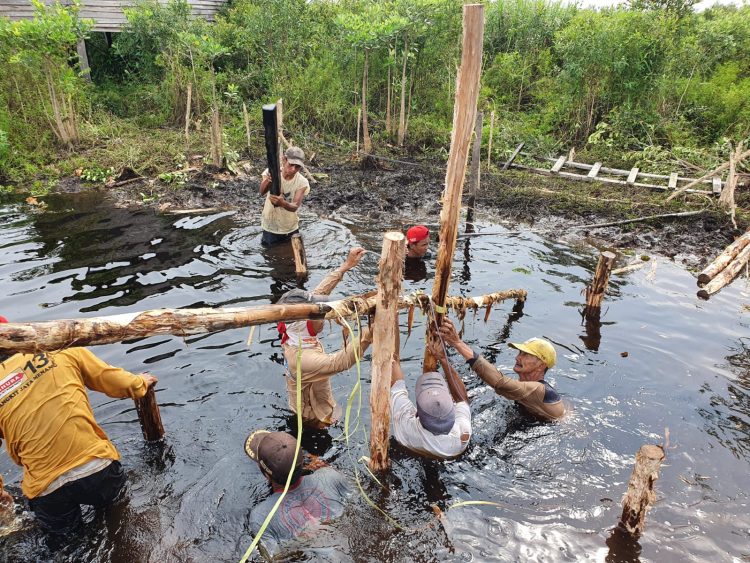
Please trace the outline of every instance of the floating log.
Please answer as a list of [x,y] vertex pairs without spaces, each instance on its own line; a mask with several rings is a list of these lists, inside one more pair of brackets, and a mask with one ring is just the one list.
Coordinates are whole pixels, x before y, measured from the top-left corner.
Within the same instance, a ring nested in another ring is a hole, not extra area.
[[645,524],[645,517],[656,496],[654,492],[654,484],[658,477],[659,469],[665,457],[664,449],[660,446],[654,445],[643,445],[636,455],[636,462],[628,484],[628,488],[622,500],[623,509],[620,521],[620,527],[635,538],[642,534]]
[[146,393],[142,398],[134,400],[136,409],[144,438],[147,442],[152,442],[161,440],[165,434],[161,419],[159,408],[155,395],[154,385],[150,385]]
[[277,111],[276,104],[265,104],[262,108],[264,131],[267,161],[269,173],[271,178],[270,193],[273,195],[280,195],[280,167],[278,141],[278,132]]
[[608,250],[600,254],[594,277],[590,285],[585,289],[586,305],[584,312],[585,317],[590,318],[597,318],[600,312],[602,300],[607,287],[610,274],[616,255]]
[[[158,335],[170,334],[182,337],[237,328],[294,320],[352,318],[358,315],[373,313],[377,301],[374,295],[358,295],[331,302],[308,304],[280,305],[267,305],[243,308],[158,309],[103,317],[58,320],[28,323],[0,323],[0,351],[12,353],[19,352],[52,351],[72,346],[80,346],[106,344]],[[475,303],[498,303],[507,299],[526,299],[526,291],[520,288],[477,297],[448,297],[445,304],[454,308],[473,307]],[[399,301],[399,308],[418,306],[425,310],[429,308],[430,295],[419,293],[402,297]]]
[[750,232],[746,232],[732,243],[720,254],[698,275],[697,282],[698,286],[703,286],[708,283],[720,272],[725,269],[730,262],[735,259],[740,252],[750,243]]
[[389,467],[388,447],[390,432],[390,390],[394,356],[398,351],[396,340],[398,332],[398,305],[403,273],[403,265],[405,253],[405,237],[401,232],[387,232],[384,237],[377,281],[378,288],[373,326],[372,380],[370,394],[371,425],[370,438],[370,457],[369,466],[372,471],[383,471]]
[[[484,6],[480,4],[465,4],[463,8],[463,29],[461,65],[457,77],[451,145],[448,161],[440,222],[440,229],[433,294],[437,312],[435,320],[439,323],[442,317],[440,310],[445,303],[451,275],[451,270],[457,235],[461,199],[468,157],[468,151],[476,113],[482,62],[484,23]],[[423,367],[424,371],[435,371],[437,362],[426,346]]]
[[483,113],[477,111],[475,125],[475,134],[471,158],[471,177],[470,192],[467,209],[466,223],[468,230],[470,223],[473,229],[474,208],[476,197],[479,190],[481,175],[480,169],[481,159],[480,153],[481,149]]
[[750,245],[746,245],[737,255],[734,259],[729,262],[724,269],[717,274],[701,289],[697,293],[698,297],[704,299],[708,299],[710,295],[714,294],[733,281],[735,277],[739,274],[750,258]]
[[306,277],[308,273],[306,257],[303,240],[301,235],[299,233],[292,235],[291,242],[294,258],[296,275],[301,278]]

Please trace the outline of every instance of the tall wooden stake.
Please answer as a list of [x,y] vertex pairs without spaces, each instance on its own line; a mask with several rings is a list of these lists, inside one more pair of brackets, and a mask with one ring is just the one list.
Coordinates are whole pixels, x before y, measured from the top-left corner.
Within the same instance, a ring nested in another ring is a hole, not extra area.
[[[450,280],[452,262],[456,244],[461,199],[471,137],[477,105],[482,58],[484,23],[484,6],[480,4],[468,4],[463,6],[463,34],[461,66],[457,75],[451,147],[447,166],[446,185],[443,195],[443,208],[441,212],[439,243],[437,254],[435,279],[432,295],[437,314],[436,322],[440,322],[444,313],[444,306]],[[423,367],[423,371],[434,371],[437,366],[436,360],[426,347]]]
[[189,140],[189,131],[190,119],[192,108],[191,109],[192,101],[192,83],[188,83],[187,90],[187,97],[186,106],[185,119],[184,134],[186,142],[190,141]]
[[658,471],[665,457],[664,449],[660,446],[654,445],[643,445],[636,455],[636,462],[628,484],[628,488],[623,498],[623,509],[620,522],[621,528],[636,538],[642,534],[645,524],[645,517],[656,496],[654,492],[654,484],[658,477]]
[[295,264],[295,269],[297,277],[306,277],[308,273],[305,250],[303,240],[301,235],[298,233],[291,236],[291,241]]
[[361,119],[362,113],[361,106],[359,109],[358,107],[357,126],[356,152],[358,156],[360,149],[360,135]]
[[481,175],[480,167],[481,156],[480,154],[481,148],[483,117],[483,112],[477,112],[475,126],[475,135],[471,160],[471,171],[470,194],[468,202],[466,221],[468,232],[470,224],[473,231],[474,208],[476,196],[479,190]]
[[494,126],[495,118],[495,113],[494,109],[491,113],[491,120],[489,134],[487,156],[487,170],[490,170],[492,151],[492,143]]
[[601,303],[608,284],[609,277],[616,255],[608,250],[600,254],[593,280],[590,285],[585,289],[586,303],[584,314],[586,318],[598,317],[601,307]]
[[397,351],[396,341],[397,329],[398,305],[403,273],[403,264],[405,253],[405,238],[402,232],[394,232],[385,233],[379,267],[378,288],[373,328],[372,379],[370,397],[371,421],[370,446],[370,468],[374,471],[381,471],[389,468],[388,446],[390,431],[390,390],[393,358]]
[[247,105],[243,102],[242,106],[243,110],[243,117],[246,133],[246,137],[248,152],[250,155],[251,145],[251,134],[249,118],[246,106]]
[[165,433],[162,423],[153,385],[152,384],[142,398],[134,400],[136,409],[143,433],[144,439],[150,442],[161,440]]

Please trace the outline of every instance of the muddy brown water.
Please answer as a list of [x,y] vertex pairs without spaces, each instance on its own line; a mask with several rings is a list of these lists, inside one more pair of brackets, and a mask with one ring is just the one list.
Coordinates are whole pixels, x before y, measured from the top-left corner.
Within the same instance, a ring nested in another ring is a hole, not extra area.
[[[741,561],[750,554],[747,479],[750,448],[750,348],[745,283],[740,280],[706,303],[696,299],[694,277],[673,261],[656,255],[639,271],[613,278],[600,327],[581,325],[581,291],[593,271],[598,251],[588,245],[536,234],[521,225],[496,225],[485,219],[477,228],[499,234],[458,242],[451,294],[475,295],[515,287],[527,288],[530,297],[521,311],[508,302],[496,307],[487,323],[467,317],[465,338],[509,374],[515,357],[506,344],[542,334],[557,344],[559,362],[548,378],[573,406],[573,414],[559,424],[536,424],[477,380],[458,357],[454,362],[469,388],[474,429],[471,446],[459,460],[443,463],[418,459],[393,447],[393,467],[380,488],[367,476],[359,459],[367,453],[369,353],[362,364],[363,398],[359,429],[347,445],[339,425],[315,442],[331,464],[351,477],[357,467],[365,490],[403,529],[397,529],[355,493],[343,518],[321,527],[287,552],[289,561]],[[279,343],[272,326],[261,328],[248,348],[246,329],[180,339],[166,336],[94,348],[104,360],[134,371],[149,370],[159,377],[157,394],[168,439],[163,447],[144,445],[132,402],[90,393],[96,416],[121,453],[129,481],[126,499],[107,512],[87,512],[88,528],[63,546],[51,546],[20,505],[21,529],[0,536],[0,553],[6,561],[237,561],[251,542],[249,511],[271,491],[241,447],[248,433],[255,428],[286,429],[288,417]],[[261,250],[257,217],[226,214],[173,216],[114,208],[97,193],[48,196],[48,210],[41,214],[12,201],[0,205],[0,315],[26,321],[113,314],[163,307],[250,305],[264,303],[297,284],[288,252]],[[404,226],[395,218],[376,220],[342,212],[322,217],[306,209],[301,220],[313,285],[356,244],[373,251],[335,290],[336,296],[372,289],[383,229]],[[661,443],[669,427],[668,457],[657,483],[658,499],[648,518],[646,533],[637,544],[611,536],[636,450],[644,443]],[[424,319],[417,314],[413,333],[407,338],[404,313],[401,334],[403,364],[411,388],[420,368]],[[358,377],[354,369],[333,379],[337,402],[344,404]],[[0,469],[11,492],[18,496],[21,471],[2,453]],[[430,289],[434,260],[429,260],[426,280],[406,280],[405,290]],[[341,345],[340,330],[328,328],[323,342],[330,351]],[[492,501],[493,505],[453,505],[463,501]],[[431,505],[445,512],[444,523],[437,522]]]

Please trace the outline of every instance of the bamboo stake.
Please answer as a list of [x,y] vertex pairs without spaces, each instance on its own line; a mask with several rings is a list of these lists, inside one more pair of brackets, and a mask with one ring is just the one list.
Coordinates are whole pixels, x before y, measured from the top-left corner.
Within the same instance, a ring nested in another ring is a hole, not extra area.
[[[677,190],[664,201],[667,203],[681,193],[710,178],[717,175],[722,172],[730,166],[730,162],[726,162],[700,178],[691,182]],[[736,157],[735,161],[738,163],[750,156],[750,150],[747,150]]]
[[[468,151],[476,113],[482,58],[484,23],[484,6],[480,4],[468,4],[463,6],[463,35],[461,64],[457,77],[451,145],[447,168],[440,222],[440,241],[437,253],[435,280],[433,288],[433,297],[437,314],[436,322],[440,323],[450,280],[453,255],[455,250],[461,199],[468,157]],[[436,360],[426,347],[423,367],[423,371],[434,371],[437,366]]]
[[243,110],[243,118],[245,126],[248,152],[249,155],[251,148],[251,134],[249,118],[246,106],[247,105],[243,102],[242,106]]
[[739,274],[750,258],[750,245],[747,245],[740,251],[736,257],[727,264],[727,266],[712,279],[701,289],[697,293],[698,297],[704,299],[708,299],[710,295],[714,294],[733,281],[735,277]]
[[[237,328],[295,320],[353,318],[360,314],[370,314],[375,310],[376,296],[359,295],[324,303],[285,305],[268,305],[240,308],[159,309],[101,317],[56,320],[28,323],[0,323],[0,351],[11,352],[53,351],[72,346],[107,344],[124,340],[168,334],[182,337]],[[525,300],[527,291],[521,289],[513,289],[475,297],[447,297],[446,306],[457,308],[479,306],[501,302],[508,299]],[[418,306],[425,310],[429,308],[430,296],[420,293],[402,297],[399,301],[399,308]]]
[[296,275],[301,278],[306,277],[308,273],[305,249],[302,236],[298,233],[291,236],[291,242],[294,258]]
[[360,149],[360,136],[361,118],[362,112],[361,108],[362,107],[358,108],[357,123],[357,128],[356,149],[356,153],[358,156]]
[[732,243],[720,254],[698,275],[697,282],[698,286],[703,286],[708,283],[730,263],[750,242],[750,232],[746,232]]
[[480,157],[482,134],[483,116],[483,112],[477,112],[475,124],[475,134],[471,160],[470,194],[468,202],[466,221],[468,230],[470,223],[473,228],[474,209],[476,196],[479,190],[481,178],[481,172],[480,165],[481,155]]
[[372,379],[370,395],[371,422],[370,443],[370,470],[381,471],[389,468],[388,445],[390,433],[390,388],[394,356],[398,350],[396,343],[398,316],[398,297],[400,293],[405,251],[405,238],[402,233],[396,231],[386,233],[384,237],[379,269],[375,316],[373,327]]
[[645,524],[645,518],[650,506],[655,500],[654,484],[658,477],[659,469],[665,457],[664,449],[660,446],[654,445],[643,445],[636,455],[636,462],[628,484],[628,488],[623,498],[623,509],[620,521],[621,528],[636,538],[642,534]]
[[616,255],[608,250],[600,254],[594,277],[591,283],[585,290],[586,304],[584,314],[587,318],[598,317],[600,310],[603,297],[607,287],[610,274]]
[[146,393],[142,398],[134,400],[136,409],[143,434],[145,440],[149,442],[157,441],[162,439],[165,433],[162,423],[159,409],[155,394],[154,385],[150,385]]
[[490,170],[492,151],[492,143],[494,127],[495,117],[495,113],[494,109],[491,113],[491,118],[489,134],[487,156],[487,170]]

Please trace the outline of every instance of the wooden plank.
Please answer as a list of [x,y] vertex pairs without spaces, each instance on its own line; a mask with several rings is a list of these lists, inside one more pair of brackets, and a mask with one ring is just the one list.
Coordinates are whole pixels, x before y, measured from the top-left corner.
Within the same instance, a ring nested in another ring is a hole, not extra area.
[[560,156],[556,161],[550,171],[553,173],[559,173],[566,161],[566,156]]
[[587,177],[592,178],[596,178],[602,166],[602,162],[596,162],[588,173]]
[[678,173],[674,172],[670,174],[669,178],[668,189],[676,189],[677,185],[678,177]]
[[[507,170],[512,163],[518,155],[525,144],[525,142],[521,142],[516,148],[513,152],[509,158],[505,163],[502,168],[502,170]],[[494,117],[494,112],[492,114]]]
[[714,177],[712,180],[712,189],[713,193],[717,194],[721,194],[722,188],[722,180],[718,177]]
[[626,181],[628,185],[629,184],[634,184],[637,178],[639,172],[639,168],[635,167],[631,169],[631,170]]

